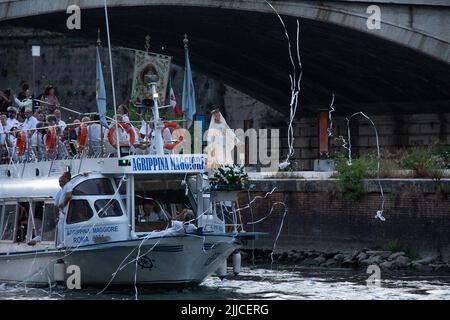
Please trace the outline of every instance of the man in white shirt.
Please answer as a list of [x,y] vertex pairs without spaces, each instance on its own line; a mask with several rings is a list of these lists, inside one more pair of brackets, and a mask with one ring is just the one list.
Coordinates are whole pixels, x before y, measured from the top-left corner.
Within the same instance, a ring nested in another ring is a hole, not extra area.
[[31,107],[25,109],[25,120],[22,125],[21,128],[23,130],[31,130],[36,129],[36,126],[38,122],[38,121],[35,116],[34,118],[33,112]]
[[13,107],[9,107],[7,110],[8,114],[8,118],[6,121],[6,126],[4,126],[4,128],[6,132],[10,132],[11,128],[15,127],[19,128],[21,125],[21,124],[17,119],[17,109]]
[[173,142],[172,139],[172,135],[170,129],[166,127],[167,128],[164,128],[162,136],[163,136],[164,145],[165,144],[171,143]]
[[33,94],[31,89],[27,89],[25,93],[26,97],[25,99],[21,101],[15,97],[14,99],[16,104],[22,109],[23,108],[33,108]]
[[144,215],[143,218],[144,222],[168,221],[168,218],[158,204],[156,204],[153,206],[149,203],[145,203],[143,206]]
[[154,126],[153,122],[148,123],[144,120],[142,120],[141,123],[141,128],[139,132],[142,138],[146,140],[150,140],[149,139],[152,135]]
[[56,109],[53,114],[56,118],[56,122],[57,126],[59,126],[61,134],[62,134],[67,126],[67,124],[61,118],[61,111],[58,109]]
[[67,138],[68,137],[63,135],[67,126],[65,122],[61,119],[61,111],[57,108],[53,113],[52,115],[47,117],[47,121],[50,123],[48,119],[53,119],[57,127],[57,131],[60,138],[58,139],[57,146],[57,158],[60,159],[66,159],[69,155],[67,148],[64,142],[63,143],[64,139],[60,139],[63,137]]
[[32,155],[32,148],[37,146],[37,139],[36,126],[38,122],[38,120],[33,116],[33,112],[31,107],[27,107],[25,110],[25,120],[22,124],[21,129],[25,131],[27,135],[28,139],[27,141],[28,151],[31,158]]
[[54,217],[57,224],[57,236],[56,247],[63,246],[64,242],[64,232],[65,220],[68,209],[68,205],[72,197],[72,192],[73,188],[70,182],[71,176],[70,172],[64,172],[62,176],[59,179],[59,184],[61,188],[55,196],[54,199]]

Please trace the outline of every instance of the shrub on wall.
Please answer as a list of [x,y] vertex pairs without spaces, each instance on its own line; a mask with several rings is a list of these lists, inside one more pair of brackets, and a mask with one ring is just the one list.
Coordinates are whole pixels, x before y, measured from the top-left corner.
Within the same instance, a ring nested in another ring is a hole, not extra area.
[[338,181],[338,185],[341,191],[347,196],[352,199],[358,199],[363,195],[364,191],[363,186],[361,180],[370,176],[371,176],[376,169],[377,165],[376,159],[366,156],[355,159],[350,163],[346,157],[341,155],[336,158],[335,162],[336,168]]
[[417,150],[412,150],[403,155],[401,162],[405,169],[414,170],[417,176],[423,178],[432,178],[438,180],[442,178],[443,172],[441,171],[445,168],[445,164],[442,158],[438,155],[432,153],[431,151],[423,149],[415,149]]
[[444,163],[444,167],[447,169],[450,169],[450,145],[443,144],[439,143],[440,144],[437,144],[433,147],[432,152],[435,155],[440,157]]

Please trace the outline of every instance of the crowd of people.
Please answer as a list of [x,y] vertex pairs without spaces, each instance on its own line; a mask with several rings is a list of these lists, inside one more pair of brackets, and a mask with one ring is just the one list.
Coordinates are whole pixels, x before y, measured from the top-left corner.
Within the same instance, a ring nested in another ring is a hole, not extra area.
[[[41,95],[35,97],[32,90],[27,83],[23,83],[20,93],[16,96],[11,89],[0,90],[0,163],[8,163],[12,161],[24,162],[33,161],[64,159],[81,155],[93,157],[98,157],[116,153],[118,136],[120,147],[128,147],[128,153],[134,153],[145,154],[152,153],[152,142],[154,135],[154,123],[145,121],[142,116],[137,128],[131,123],[127,106],[122,104],[117,109],[117,118],[108,120],[108,127],[102,125],[98,114],[90,114],[75,120],[71,123],[66,123],[62,118],[62,109],[53,86],[48,86]],[[172,136],[173,131],[181,127],[173,121],[172,124],[164,127],[162,134],[165,145],[165,150],[169,152],[175,144],[179,143],[181,139]],[[114,131],[118,128],[118,134]]]

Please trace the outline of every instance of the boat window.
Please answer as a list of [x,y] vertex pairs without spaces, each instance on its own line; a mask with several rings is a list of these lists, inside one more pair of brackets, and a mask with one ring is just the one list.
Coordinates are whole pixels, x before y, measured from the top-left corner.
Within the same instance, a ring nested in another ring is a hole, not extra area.
[[169,217],[174,218],[185,208],[192,209],[188,198],[185,194],[185,190],[159,190],[149,191],[142,189],[135,189],[135,206],[136,214],[142,213],[142,209],[140,209],[145,203],[150,202],[153,206],[158,203],[163,211],[168,214]]
[[30,234],[29,240],[30,238],[30,240],[42,235],[42,226],[44,207],[44,202],[40,201],[42,202],[34,202],[32,206],[33,210],[32,209],[33,214],[31,215],[30,213],[29,221],[29,225],[28,232],[26,233]]
[[15,222],[16,217],[17,205],[16,204],[12,204],[10,205],[6,205],[5,208],[3,216],[3,224],[0,236],[1,241],[2,240],[13,240],[14,236],[14,232]]
[[73,189],[73,195],[77,196],[78,195],[86,195],[90,196],[99,195],[113,195],[114,191],[113,187],[109,179],[105,178],[101,178],[97,179],[93,179],[87,180],[81,183]]
[[16,236],[15,242],[24,242],[26,239],[28,227],[29,206],[29,202],[19,202],[18,205],[18,222]]
[[50,203],[46,203],[44,207],[42,226],[42,240],[45,241],[54,241],[55,239],[55,234],[56,224],[54,220],[53,213],[53,211],[54,205]]
[[123,213],[120,206],[118,201],[117,200],[105,199],[100,199],[95,202],[95,209],[97,210],[99,217],[103,218],[108,217],[114,217],[121,216],[124,214]]
[[163,230],[167,228],[170,220],[178,217],[185,210],[193,209],[185,193],[185,189],[179,180],[140,180],[135,182],[135,206],[134,210],[135,228],[135,232],[147,232],[157,230]]
[[137,211],[135,217],[135,232],[145,232],[159,230],[163,230],[167,228],[171,217],[169,213],[165,210],[164,206],[156,201],[150,201],[148,200],[136,206]]
[[67,215],[67,218],[66,223],[69,224],[73,224],[89,220],[93,216],[93,212],[87,200],[72,200],[70,203]]

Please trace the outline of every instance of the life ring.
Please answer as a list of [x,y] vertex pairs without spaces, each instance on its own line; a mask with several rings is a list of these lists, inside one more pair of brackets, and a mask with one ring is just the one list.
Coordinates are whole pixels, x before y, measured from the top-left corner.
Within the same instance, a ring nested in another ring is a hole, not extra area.
[[180,132],[182,131],[177,131],[181,129],[177,129],[178,125],[176,122],[165,122],[163,130],[164,130],[167,128],[169,128],[171,135],[175,132],[179,134],[176,140],[176,141],[169,143],[164,144],[164,148],[168,150],[172,150],[180,144],[181,144],[184,139],[184,137]]
[[[126,147],[134,145],[136,133],[133,127],[128,123],[120,123],[117,125],[120,129],[125,130],[125,131],[129,136],[129,144],[120,144],[120,147]],[[111,145],[115,148],[117,148],[117,144],[115,140],[116,136],[115,137],[116,124],[115,124],[109,129],[108,136],[108,140]]]
[[25,154],[27,147],[27,133],[23,131],[19,131],[17,135],[16,146],[16,152],[18,156],[22,156]]
[[80,127],[80,129],[77,138],[77,145],[78,151],[82,151],[83,150],[85,146],[87,141],[88,129],[86,125],[84,124],[83,123]]
[[49,127],[47,131],[45,141],[46,151],[49,153],[51,153],[55,151],[57,145],[58,137],[57,132],[55,127]]

